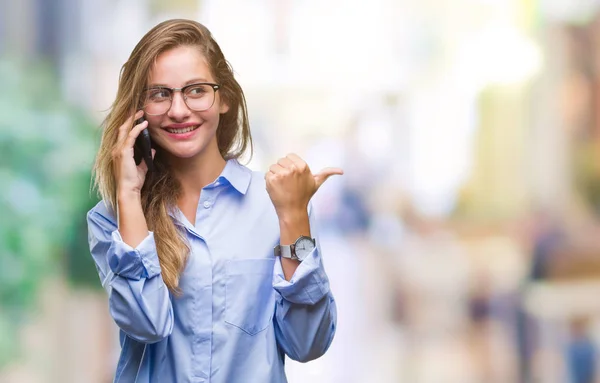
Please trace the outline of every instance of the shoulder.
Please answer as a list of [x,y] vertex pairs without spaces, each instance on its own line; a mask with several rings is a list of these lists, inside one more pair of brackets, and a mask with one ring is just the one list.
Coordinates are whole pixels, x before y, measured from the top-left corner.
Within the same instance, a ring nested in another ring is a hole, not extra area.
[[250,171],[251,175],[251,182],[252,184],[256,184],[256,186],[264,186],[266,185],[265,176],[265,172],[261,171],[252,170]]
[[116,217],[113,211],[103,199],[87,212],[87,218],[88,224],[93,224],[111,227],[116,227]]
[[249,170],[251,176],[249,184],[248,189],[247,195],[251,195],[255,197],[259,196],[263,198],[268,198],[268,194],[266,188],[265,172],[261,171],[253,170]]
[[249,191],[254,194],[258,191],[266,191],[265,172],[251,169],[248,165],[243,164],[237,159],[232,159],[228,165],[228,177],[230,181],[233,181],[235,187],[244,194],[248,194]]

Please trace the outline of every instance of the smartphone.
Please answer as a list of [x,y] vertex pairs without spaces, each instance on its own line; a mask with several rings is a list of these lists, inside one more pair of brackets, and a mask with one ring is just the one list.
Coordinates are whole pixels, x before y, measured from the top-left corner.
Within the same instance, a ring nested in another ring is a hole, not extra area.
[[[149,171],[153,171],[153,165],[151,149],[152,145],[150,135],[147,127],[146,129],[142,130],[136,140],[134,147],[134,158],[136,165],[139,165],[143,159],[145,161]],[[138,125],[144,121],[144,117],[139,118],[141,119],[136,120],[134,125]]]

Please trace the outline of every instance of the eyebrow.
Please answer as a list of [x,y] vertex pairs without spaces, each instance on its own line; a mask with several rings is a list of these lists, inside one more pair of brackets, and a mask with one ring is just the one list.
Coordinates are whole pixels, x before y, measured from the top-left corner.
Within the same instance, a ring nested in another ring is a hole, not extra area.
[[[199,77],[200,78],[195,78],[187,81],[184,85],[185,86],[196,83],[208,83],[212,82],[207,80],[207,79]],[[149,87],[147,88],[163,87],[168,88],[172,88],[165,84],[158,84],[154,83],[147,86]]]

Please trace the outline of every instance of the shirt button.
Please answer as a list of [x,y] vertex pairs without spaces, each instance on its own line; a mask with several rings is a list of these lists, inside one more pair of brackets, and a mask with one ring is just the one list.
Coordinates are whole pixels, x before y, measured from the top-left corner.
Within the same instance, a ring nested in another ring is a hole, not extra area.
[[209,201],[205,201],[203,204],[204,208],[208,209],[209,208],[211,207],[211,203]]

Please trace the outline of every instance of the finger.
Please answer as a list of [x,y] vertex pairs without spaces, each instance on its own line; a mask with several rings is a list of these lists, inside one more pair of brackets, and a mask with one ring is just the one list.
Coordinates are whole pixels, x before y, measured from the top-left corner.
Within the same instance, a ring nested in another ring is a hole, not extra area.
[[343,175],[344,173],[342,169],[338,168],[328,167],[321,170],[318,174],[314,175],[314,177],[316,184],[316,188],[318,189],[330,176],[335,175]]
[[297,164],[301,164],[304,163],[304,160],[294,153],[290,153],[284,157],[292,161]]
[[290,159],[294,163],[296,168],[301,172],[305,172],[306,170],[310,170],[306,162],[301,158],[297,155],[293,153],[291,153],[286,156],[286,158]]
[[135,141],[139,135],[141,131],[142,131],[147,128],[148,123],[146,120],[141,123],[133,127],[133,128],[129,133],[124,144],[124,147],[129,148],[133,148],[134,144],[135,146]]
[[154,159],[156,153],[156,149],[153,149],[152,147],[151,151],[152,159]]
[[146,174],[148,170],[148,168],[145,160],[143,158],[138,166],[138,169],[142,170],[144,174]]
[[284,168],[291,169],[295,167],[295,163],[291,160],[285,157],[283,158],[282,158],[277,161],[277,164]]
[[286,171],[285,170],[282,166],[278,164],[273,164],[275,165],[271,165],[271,166],[269,169],[270,173],[277,174],[281,174]]
[[134,114],[128,117],[126,121],[119,127],[117,142],[120,143],[124,142],[126,138],[129,131],[130,131],[134,121],[142,117],[143,115],[143,110],[139,110]]
[[132,148],[135,144],[136,139],[143,130],[147,129],[148,122],[147,121],[143,121],[143,122],[133,127],[128,134],[124,143],[124,147],[128,148]]

